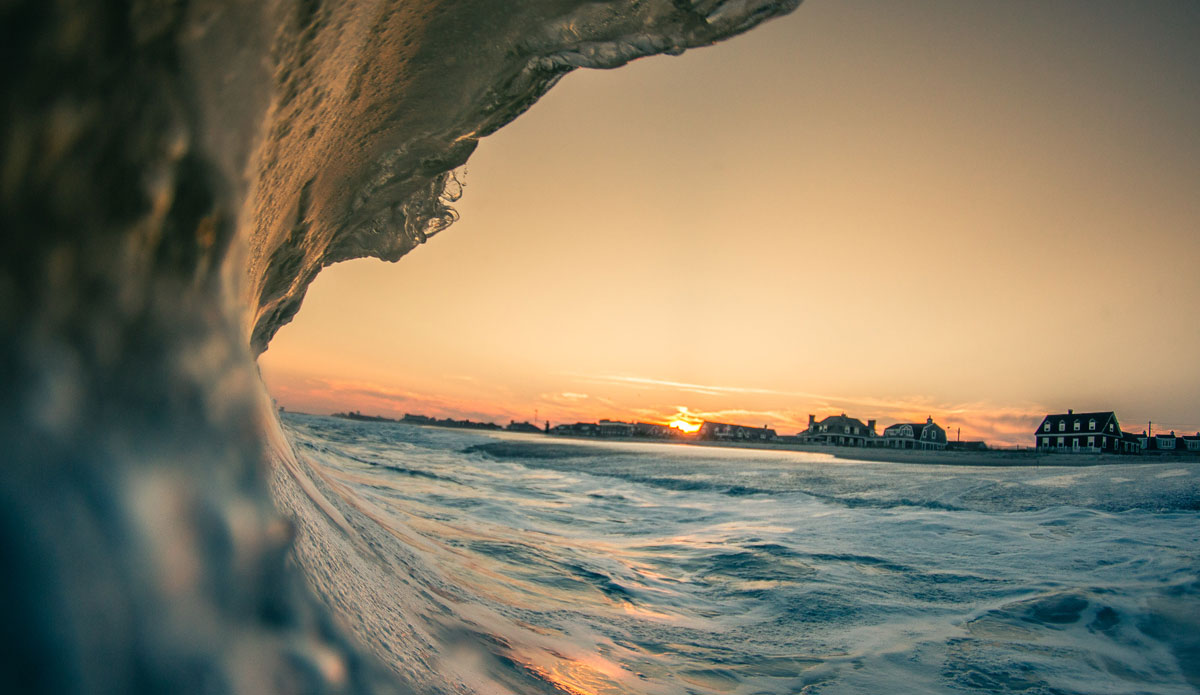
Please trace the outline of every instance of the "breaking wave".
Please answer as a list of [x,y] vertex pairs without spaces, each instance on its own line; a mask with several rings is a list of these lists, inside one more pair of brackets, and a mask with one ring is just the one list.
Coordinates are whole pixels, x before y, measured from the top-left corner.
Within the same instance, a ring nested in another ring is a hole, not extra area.
[[[442,635],[412,632],[403,603],[392,606],[395,620],[363,633],[346,614],[328,610],[339,585],[304,548],[306,510],[318,510],[362,563],[331,568],[381,582],[414,581],[420,563],[393,566],[331,501],[321,471],[298,459],[261,386],[254,359],[298,309],[308,286],[323,267],[360,256],[396,260],[455,221],[450,205],[462,192],[455,173],[482,138],[514,119],[573,68],[613,68],[639,57],[711,44],[795,8],[800,0],[624,0],[602,3],[567,0],[345,0],[47,2],[19,0],[0,5],[3,113],[0,135],[0,367],[0,435],[5,459],[0,481],[0,554],[4,561],[2,594],[13,606],[4,624],[0,658],[12,688],[24,692],[252,692],[493,691],[482,683],[440,684],[424,646],[475,638],[461,620]],[[349,633],[385,649],[394,659],[375,658],[346,640]]]

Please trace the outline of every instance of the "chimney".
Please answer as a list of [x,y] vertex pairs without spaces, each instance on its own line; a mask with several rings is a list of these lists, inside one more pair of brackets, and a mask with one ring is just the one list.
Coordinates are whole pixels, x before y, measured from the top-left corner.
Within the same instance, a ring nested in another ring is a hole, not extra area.
[[933,424],[933,421],[931,416],[927,416],[927,424]]
[[808,430],[813,432],[815,425],[815,415],[809,413],[808,418]]
[[1073,409],[1068,409],[1068,415],[1073,415]]
[[870,419],[867,424],[868,428],[873,434],[875,432],[876,422],[878,422],[874,419]]

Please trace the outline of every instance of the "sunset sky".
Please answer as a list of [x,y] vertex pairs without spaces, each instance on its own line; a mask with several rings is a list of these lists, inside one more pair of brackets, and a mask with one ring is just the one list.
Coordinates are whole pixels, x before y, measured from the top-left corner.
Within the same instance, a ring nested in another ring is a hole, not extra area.
[[363,259],[325,269],[294,322],[281,330],[259,362],[272,395],[286,408],[320,413],[349,409],[394,416],[409,412],[493,420],[671,419],[683,408],[696,417],[799,431],[809,415],[848,414],[886,424],[932,415],[952,436],[1031,446],[1033,427],[1046,411],[1115,410],[1125,430],[1200,430],[1200,6],[1194,2],[887,2],[808,0],[793,14],[714,48],[646,59],[614,71],[576,71],[513,124],[484,140],[469,163],[460,222],[395,264]]

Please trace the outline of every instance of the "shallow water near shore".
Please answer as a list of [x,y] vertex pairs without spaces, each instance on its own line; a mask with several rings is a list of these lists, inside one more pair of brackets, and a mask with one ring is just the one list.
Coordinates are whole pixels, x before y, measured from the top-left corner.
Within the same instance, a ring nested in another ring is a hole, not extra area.
[[276,471],[274,494],[297,528],[295,557],[337,618],[408,685],[432,692],[660,693],[860,693],[902,688],[904,692],[1195,693],[1200,685],[1200,466],[1146,463],[1073,469],[931,466],[846,461],[819,454],[678,447],[658,444],[569,442],[532,435],[481,433],[288,414],[283,421],[299,457],[297,466]]

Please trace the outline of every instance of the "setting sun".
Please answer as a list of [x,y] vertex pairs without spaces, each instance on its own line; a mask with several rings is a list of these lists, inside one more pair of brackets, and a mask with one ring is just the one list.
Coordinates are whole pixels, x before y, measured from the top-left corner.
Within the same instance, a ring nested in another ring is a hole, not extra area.
[[677,429],[685,433],[696,433],[701,427],[703,423],[690,423],[681,419],[677,419],[669,423],[669,427]]

